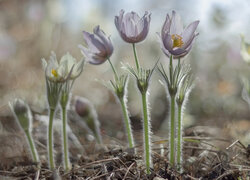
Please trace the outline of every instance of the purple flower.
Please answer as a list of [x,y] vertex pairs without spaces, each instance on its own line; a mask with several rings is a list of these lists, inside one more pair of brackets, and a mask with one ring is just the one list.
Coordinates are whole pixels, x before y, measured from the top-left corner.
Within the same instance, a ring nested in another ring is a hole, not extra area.
[[174,58],[179,58],[183,57],[191,50],[194,39],[198,34],[199,33],[195,33],[195,31],[199,23],[199,21],[195,21],[193,22],[183,29],[183,24],[179,15],[174,11],[172,11],[172,17],[170,17],[167,13],[166,19],[162,28],[161,37],[161,47],[163,51],[168,57],[172,54]]
[[110,37],[107,37],[105,33],[101,30],[99,26],[96,26],[93,31],[93,34],[83,31],[83,36],[86,43],[88,47],[87,48],[81,45],[79,45],[79,49],[80,48],[82,53],[85,57],[87,62],[91,63],[89,64],[94,64],[96,65],[104,63],[112,54],[113,52],[113,46],[111,42]]
[[146,37],[149,31],[149,29],[151,18],[151,14],[150,14],[146,11],[143,17],[141,18],[139,17],[137,13],[133,12],[127,13],[124,15],[124,10],[121,10],[119,16],[115,16],[115,24],[118,31],[120,35],[125,42],[132,43],[137,43],[143,41]]

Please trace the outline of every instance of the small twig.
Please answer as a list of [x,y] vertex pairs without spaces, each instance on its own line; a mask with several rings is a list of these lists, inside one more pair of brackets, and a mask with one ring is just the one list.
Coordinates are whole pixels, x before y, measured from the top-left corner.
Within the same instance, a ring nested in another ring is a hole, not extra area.
[[240,141],[238,140],[235,141],[226,148],[226,150],[228,150],[232,147],[237,143]]
[[35,180],[39,180],[40,172],[40,168],[39,168],[36,173]]
[[134,161],[128,168],[124,176],[123,180],[127,179],[126,178],[128,173],[132,167],[135,163]]
[[127,170],[124,168],[119,168],[121,169],[114,170],[111,172],[105,173],[103,174],[92,178],[92,180],[98,179],[105,176],[109,175],[111,173],[120,171]]
[[186,176],[191,179],[194,180],[199,180],[199,178],[196,178],[191,176],[187,174]]

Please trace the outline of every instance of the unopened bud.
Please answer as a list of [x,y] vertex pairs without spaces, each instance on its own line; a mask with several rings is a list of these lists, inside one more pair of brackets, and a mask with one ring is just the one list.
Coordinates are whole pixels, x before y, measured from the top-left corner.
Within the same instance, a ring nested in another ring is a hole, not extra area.
[[81,117],[85,117],[89,115],[90,111],[90,109],[89,102],[85,99],[80,97],[76,97],[75,104],[75,110],[77,114]]
[[19,123],[20,125],[24,130],[25,131],[29,130],[31,125],[30,118],[31,120],[31,113],[29,107],[23,100],[19,99],[15,99],[13,103],[11,104],[10,102],[10,106],[15,118]]
[[98,143],[102,143],[102,138],[100,132],[100,124],[98,119],[97,114],[94,107],[88,99],[81,97],[77,96],[75,99],[75,110],[76,112],[81,118],[87,126],[92,132],[96,139]]

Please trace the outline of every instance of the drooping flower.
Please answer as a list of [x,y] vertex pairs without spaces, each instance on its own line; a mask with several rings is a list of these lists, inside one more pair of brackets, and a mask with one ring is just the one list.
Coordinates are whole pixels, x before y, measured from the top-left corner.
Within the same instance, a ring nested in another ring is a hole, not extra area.
[[82,53],[85,57],[87,62],[91,63],[89,64],[94,64],[96,65],[104,63],[112,54],[113,52],[113,46],[109,36],[108,38],[105,33],[101,30],[99,26],[96,26],[93,31],[93,34],[89,33],[90,32],[83,31],[83,36],[86,43],[88,47],[87,48],[81,45],[79,45],[79,49],[80,48]]
[[161,47],[163,51],[168,57],[172,54],[174,58],[179,58],[183,57],[187,54],[188,54],[192,47],[195,38],[198,34],[199,33],[195,33],[195,31],[199,23],[199,21],[195,21],[193,22],[183,29],[183,24],[181,20],[181,17],[174,11],[172,11],[172,17],[170,17],[167,13],[166,19],[162,28],[161,35]]
[[246,43],[245,40],[244,36],[242,34],[241,36],[241,55],[244,61],[248,63],[250,63],[250,44]]
[[115,24],[118,31],[120,35],[125,42],[132,43],[137,43],[143,41],[146,37],[149,31],[149,29],[151,18],[151,14],[146,11],[143,17],[141,19],[138,14],[132,11],[133,12],[126,13],[124,16],[124,10],[121,10],[119,16],[115,16]]

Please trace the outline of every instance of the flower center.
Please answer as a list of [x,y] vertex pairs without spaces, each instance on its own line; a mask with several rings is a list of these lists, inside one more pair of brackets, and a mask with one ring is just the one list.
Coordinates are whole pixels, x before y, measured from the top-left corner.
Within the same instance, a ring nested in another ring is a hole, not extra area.
[[56,70],[54,68],[53,70],[52,68],[51,73],[54,77],[58,77],[58,74]]
[[172,36],[171,34],[171,38],[173,42],[173,48],[178,47],[178,48],[182,47],[183,43],[184,44],[181,36],[176,34],[173,34]]

